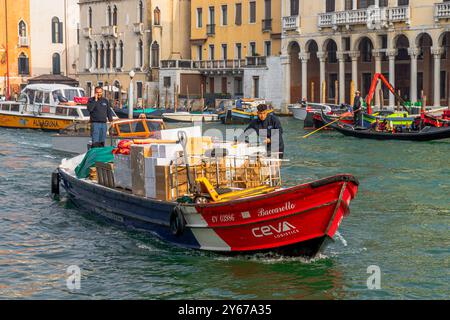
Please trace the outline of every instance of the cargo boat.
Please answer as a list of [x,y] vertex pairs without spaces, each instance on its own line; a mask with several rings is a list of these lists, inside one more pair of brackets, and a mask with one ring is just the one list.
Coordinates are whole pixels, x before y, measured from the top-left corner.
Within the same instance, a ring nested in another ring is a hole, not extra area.
[[[243,188],[226,189],[213,187],[206,177],[196,178],[192,188],[190,182],[187,191],[170,200],[138,195],[133,191],[123,189],[110,184],[106,185],[94,180],[76,177],[75,169],[83,159],[83,155],[62,162],[52,177],[52,193],[59,193],[60,182],[75,205],[85,212],[91,213],[116,224],[149,232],[170,243],[180,247],[224,254],[250,254],[260,252],[274,252],[284,255],[314,257],[318,255],[334,237],[342,220],[349,212],[350,203],[356,196],[359,184],[356,178],[349,174],[338,175],[285,188],[271,178],[269,184]],[[164,188],[165,181],[173,180],[166,177],[159,181],[157,172],[156,184],[157,192]],[[219,156],[213,152],[206,157],[207,161],[221,161],[213,158]],[[278,163],[277,159],[264,159],[264,163]],[[186,167],[187,181],[191,180],[189,173],[192,167]],[[217,175],[221,176],[218,167],[210,167],[213,173],[217,168]],[[181,137],[179,143],[183,143]]]

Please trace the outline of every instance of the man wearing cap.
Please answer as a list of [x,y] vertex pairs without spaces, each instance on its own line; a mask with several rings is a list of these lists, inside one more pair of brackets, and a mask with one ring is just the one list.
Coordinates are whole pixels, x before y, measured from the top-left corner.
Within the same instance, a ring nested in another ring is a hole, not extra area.
[[270,157],[272,149],[272,143],[276,147],[279,154],[279,158],[282,159],[284,155],[284,143],[282,135],[283,131],[280,121],[269,109],[267,105],[262,104],[257,107],[257,118],[252,120],[248,127],[246,128],[244,132],[239,138],[240,141],[244,137],[249,137],[247,136],[253,132],[255,132],[261,139],[261,135],[264,135],[264,141],[263,141],[267,148],[267,152]]

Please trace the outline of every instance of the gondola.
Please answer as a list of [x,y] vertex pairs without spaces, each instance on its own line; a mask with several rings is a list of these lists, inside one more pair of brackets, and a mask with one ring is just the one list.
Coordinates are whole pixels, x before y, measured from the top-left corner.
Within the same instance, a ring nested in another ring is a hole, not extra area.
[[[358,138],[382,140],[398,140],[421,141],[430,141],[450,138],[450,127],[433,127],[427,126],[417,131],[389,132],[379,132],[369,128],[364,128],[356,127],[352,125],[340,122],[330,124],[330,127],[347,136],[350,136]],[[334,121],[322,113],[322,118],[325,123],[330,123]]]

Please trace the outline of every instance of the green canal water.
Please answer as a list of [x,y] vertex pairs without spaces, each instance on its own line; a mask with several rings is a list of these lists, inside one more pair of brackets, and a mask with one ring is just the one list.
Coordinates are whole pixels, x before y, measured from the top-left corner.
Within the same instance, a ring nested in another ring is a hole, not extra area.
[[[283,168],[284,180],[287,185],[340,173],[351,173],[359,179],[361,184],[358,196],[351,204],[351,213],[343,222],[335,242],[328,247],[323,256],[313,261],[264,255],[231,258],[175,248],[154,238],[150,235],[108,225],[76,210],[64,197],[57,203],[50,196],[50,174],[65,155],[51,150],[51,134],[40,131],[0,129],[0,298],[57,299],[305,299],[450,299],[450,140],[426,143],[370,141],[344,137],[335,132],[324,132],[307,139],[300,138],[304,133],[300,122],[285,117],[282,121],[285,131],[286,155],[290,160]],[[67,268],[73,264],[81,268],[81,290],[70,291],[66,286]],[[381,273],[381,289],[369,290],[367,286],[368,266],[379,266]]]

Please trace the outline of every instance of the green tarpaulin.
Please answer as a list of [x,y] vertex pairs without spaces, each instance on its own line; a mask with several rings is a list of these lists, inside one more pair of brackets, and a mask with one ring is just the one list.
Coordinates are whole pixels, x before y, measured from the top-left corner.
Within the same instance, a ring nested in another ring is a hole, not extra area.
[[96,162],[103,162],[105,163],[114,161],[114,156],[112,152],[115,147],[106,147],[102,148],[93,148],[89,150],[81,163],[76,167],[75,172],[78,178],[87,178],[89,175],[91,167],[94,167]]

